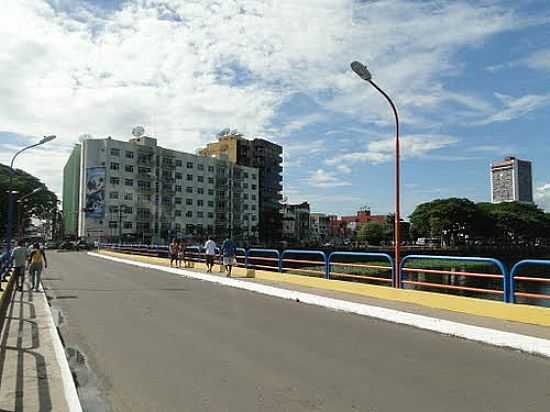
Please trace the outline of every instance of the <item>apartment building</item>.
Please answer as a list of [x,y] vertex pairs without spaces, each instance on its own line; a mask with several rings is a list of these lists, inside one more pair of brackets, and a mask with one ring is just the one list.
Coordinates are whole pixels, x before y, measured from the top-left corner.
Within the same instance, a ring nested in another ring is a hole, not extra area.
[[532,174],[532,166],[530,161],[522,160],[510,156],[501,161],[492,162],[490,170],[491,194],[491,202],[496,203],[513,201],[517,201],[529,203],[533,203]]
[[[92,240],[130,241],[164,243],[173,238],[203,238],[209,234],[219,239],[229,235],[238,240],[254,240],[258,235],[259,197],[259,177],[257,168],[238,165],[226,160],[204,157],[160,147],[154,137],[140,136],[124,142],[110,138],[85,140],[73,149],[80,155],[71,154],[64,171],[64,180],[68,180],[78,172],[80,179],[78,186],[71,190],[78,190],[78,222],[77,235]],[[67,184],[67,192],[71,185]]]

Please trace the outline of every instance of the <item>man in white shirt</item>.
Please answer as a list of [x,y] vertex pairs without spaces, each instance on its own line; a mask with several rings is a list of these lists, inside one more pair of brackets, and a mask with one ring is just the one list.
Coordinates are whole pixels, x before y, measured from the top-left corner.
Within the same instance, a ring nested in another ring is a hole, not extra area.
[[14,269],[13,274],[16,278],[16,283],[18,290],[22,290],[24,279],[26,263],[28,254],[23,242],[19,241],[17,246],[12,250],[11,255],[12,261],[12,265]]
[[214,261],[216,253],[216,243],[209,237],[204,246],[205,251],[205,255],[207,268],[207,272],[212,272],[212,268],[214,264]]

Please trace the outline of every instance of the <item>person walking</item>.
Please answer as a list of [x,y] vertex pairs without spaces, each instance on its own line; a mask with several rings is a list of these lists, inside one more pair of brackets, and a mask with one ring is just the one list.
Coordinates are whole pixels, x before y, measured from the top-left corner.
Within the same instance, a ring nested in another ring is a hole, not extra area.
[[222,245],[221,252],[223,256],[222,261],[224,267],[226,272],[226,277],[231,277],[232,271],[232,267],[237,264],[236,257],[236,246],[234,242],[230,238],[226,238]]
[[170,263],[170,267],[174,267],[173,266],[175,260],[177,266],[178,262],[178,244],[175,239],[173,239],[169,246]]
[[213,268],[216,252],[216,244],[212,239],[211,237],[208,237],[208,239],[204,245],[205,253],[205,259],[207,268],[207,272],[212,272],[212,266]]
[[38,242],[35,242],[28,258],[29,262],[29,273],[31,277],[31,289],[32,289],[38,292],[42,291],[41,286],[41,274],[44,268],[47,268],[47,262],[46,255],[44,251],[40,246]]
[[22,290],[22,287],[24,282],[26,262],[27,262],[27,250],[24,246],[24,241],[18,241],[17,245],[12,251],[11,255],[13,270],[13,275],[16,279],[16,286],[18,290]]

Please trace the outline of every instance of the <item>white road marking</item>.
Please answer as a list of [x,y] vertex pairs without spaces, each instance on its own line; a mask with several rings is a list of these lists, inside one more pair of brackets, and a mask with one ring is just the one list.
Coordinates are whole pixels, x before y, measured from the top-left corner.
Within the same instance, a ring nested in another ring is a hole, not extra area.
[[370,305],[353,302],[264,285],[241,280],[210,275],[198,272],[187,271],[180,269],[161,266],[88,252],[88,255],[131,265],[163,271],[186,277],[238,288],[289,300],[298,300],[302,303],[310,304],[332,309],[370,317],[431,331],[497,346],[514,349],[533,354],[550,357],[550,340],[456,322]]

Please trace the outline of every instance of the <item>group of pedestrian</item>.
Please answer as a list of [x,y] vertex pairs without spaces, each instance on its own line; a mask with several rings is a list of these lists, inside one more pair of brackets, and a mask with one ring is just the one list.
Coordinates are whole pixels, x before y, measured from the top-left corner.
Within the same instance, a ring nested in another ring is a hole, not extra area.
[[170,243],[169,247],[170,263],[170,267],[174,267],[174,262],[177,268],[181,268],[183,262],[183,267],[187,268],[191,267],[192,262],[190,260],[186,250],[188,246],[184,240],[175,239]]
[[[231,239],[226,238],[222,244],[221,248],[219,248],[214,240],[209,236],[203,247],[204,255],[208,273],[211,273],[217,257],[219,258],[219,262],[223,267],[227,277],[230,277],[232,272],[232,267],[237,264],[236,255],[236,245]],[[186,250],[187,246],[184,241],[178,240],[172,240],[169,246],[170,263],[170,267],[174,267],[182,268],[181,264],[183,261],[184,267],[191,267],[192,260]]]
[[13,276],[15,276],[16,286],[19,291],[21,291],[24,283],[26,270],[28,270],[31,280],[31,289],[35,291],[42,291],[41,286],[41,275],[44,268],[47,268],[47,261],[45,252],[38,242],[32,244],[31,248],[26,248],[23,241],[19,241],[16,247],[12,250],[11,255],[13,271]]
[[[232,273],[232,267],[237,264],[236,255],[236,245],[230,238],[226,238],[222,244],[219,253],[220,262],[223,266],[227,277],[230,277]],[[204,245],[205,259],[207,267],[207,272],[211,273],[217,253],[217,246],[210,236]]]

